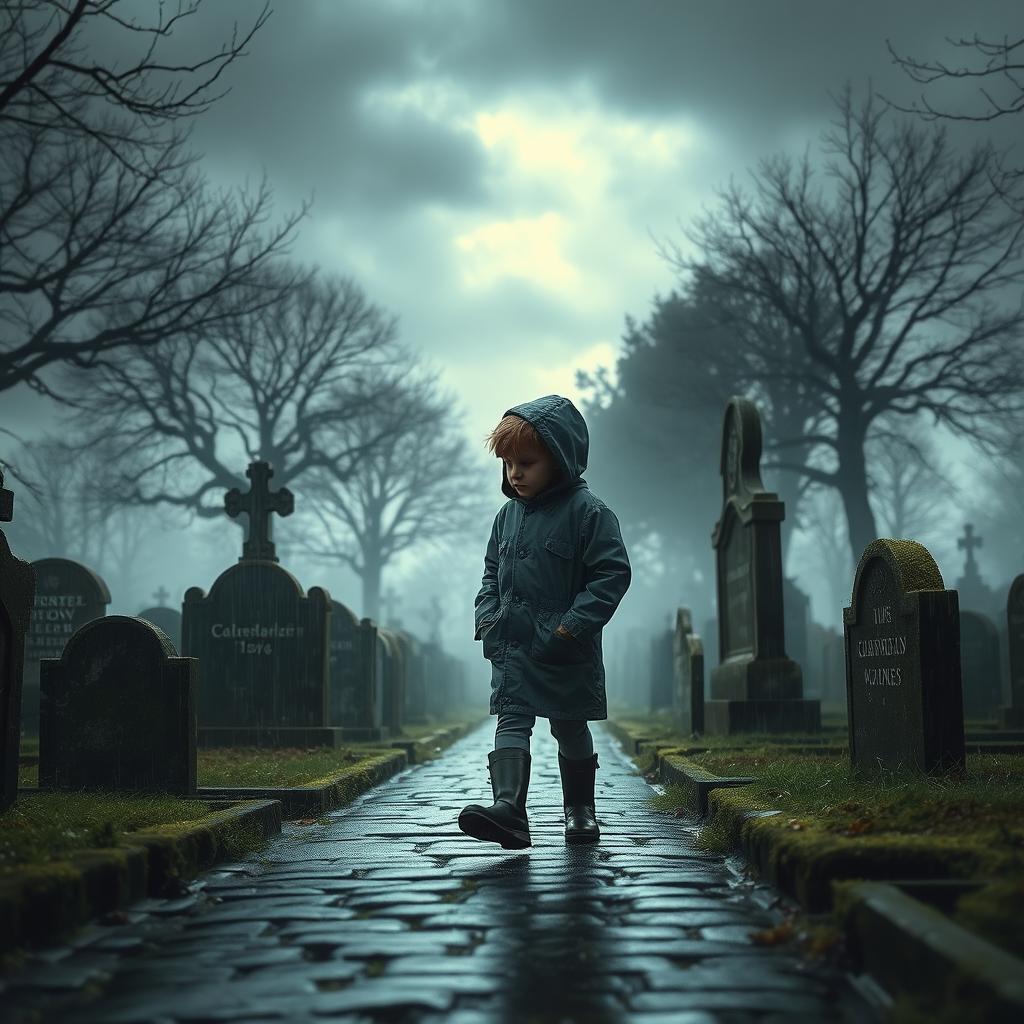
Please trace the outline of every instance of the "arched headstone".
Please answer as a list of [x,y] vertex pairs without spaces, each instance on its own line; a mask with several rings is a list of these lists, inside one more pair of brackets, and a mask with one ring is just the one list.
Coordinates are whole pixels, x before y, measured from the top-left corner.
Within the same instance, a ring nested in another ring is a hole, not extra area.
[[42,658],[59,658],[66,643],[77,630],[90,621],[105,616],[111,597],[108,587],[98,574],[83,564],[63,558],[46,558],[32,563],[36,576],[36,593],[25,645],[25,676],[22,704],[22,725],[25,732],[37,736],[39,729],[39,665]]
[[963,768],[965,755],[959,638],[958,592],[945,590],[939,569],[928,550],[914,541],[879,539],[866,546],[856,570],[851,606],[844,610],[850,758],[854,769],[864,772]]
[[990,720],[996,718],[1002,699],[1002,689],[998,631],[994,622],[982,613],[970,610],[960,610],[960,642],[961,672],[965,719]]
[[[0,812],[12,805],[16,799],[20,740],[25,641],[34,596],[35,574],[31,565],[15,557],[9,548],[5,534],[0,529]],[[3,474],[0,472],[0,522],[10,522],[13,517],[13,493],[3,487]]]
[[1005,728],[1024,728],[1024,573],[1014,579],[1008,592],[1006,612],[1007,624],[1008,658],[1010,685],[1010,704],[1000,710],[1000,724]]
[[108,616],[86,624],[71,637],[59,659],[44,659],[41,664],[41,695],[39,787],[65,790],[92,789],[132,792],[160,792],[187,795],[196,792],[196,659],[177,657],[169,639],[148,621],[126,616]]
[[705,724],[707,733],[817,731],[820,727],[820,702],[803,699],[801,666],[785,654],[780,524],[784,517],[784,506],[775,493],[766,491],[760,477],[761,425],[756,406],[744,398],[732,398],[726,410],[723,426],[720,470],[723,482],[723,507],[712,537],[716,560],[719,663],[711,674],[711,700],[705,704]]

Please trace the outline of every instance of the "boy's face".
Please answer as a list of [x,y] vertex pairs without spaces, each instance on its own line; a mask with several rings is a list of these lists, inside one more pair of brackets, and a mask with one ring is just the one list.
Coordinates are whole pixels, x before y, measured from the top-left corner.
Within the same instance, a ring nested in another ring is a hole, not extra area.
[[546,449],[531,447],[503,458],[506,477],[518,496],[525,499],[533,498],[542,492],[555,480],[558,470],[554,459]]

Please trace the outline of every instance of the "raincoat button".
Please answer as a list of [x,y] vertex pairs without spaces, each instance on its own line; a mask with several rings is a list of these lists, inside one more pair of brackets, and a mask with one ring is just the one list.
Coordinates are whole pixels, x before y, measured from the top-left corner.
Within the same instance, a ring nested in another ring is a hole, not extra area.
[[528,556],[528,552],[526,549],[521,549],[518,554],[520,558],[525,558]]
[[519,641],[515,640],[514,640],[509,644],[513,648],[518,648],[519,646]]

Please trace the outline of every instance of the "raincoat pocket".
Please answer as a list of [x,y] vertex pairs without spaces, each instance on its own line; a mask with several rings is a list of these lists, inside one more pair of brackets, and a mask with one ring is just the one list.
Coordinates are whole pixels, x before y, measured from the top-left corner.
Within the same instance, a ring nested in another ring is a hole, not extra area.
[[481,628],[482,652],[485,659],[492,660],[499,653],[501,646],[501,622],[503,615],[503,610],[488,624],[482,624]]
[[584,664],[590,660],[590,652],[585,644],[574,638],[560,637],[556,632],[562,617],[558,612],[539,611],[537,615],[533,641],[529,653],[531,658],[543,664],[556,665],[571,665]]

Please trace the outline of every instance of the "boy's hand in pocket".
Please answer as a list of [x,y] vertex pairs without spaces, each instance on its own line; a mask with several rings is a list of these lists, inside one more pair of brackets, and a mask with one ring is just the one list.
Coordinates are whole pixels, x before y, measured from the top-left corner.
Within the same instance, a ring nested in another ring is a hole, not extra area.
[[575,639],[574,635],[569,632],[564,626],[560,624],[555,632],[556,635],[567,639]]

